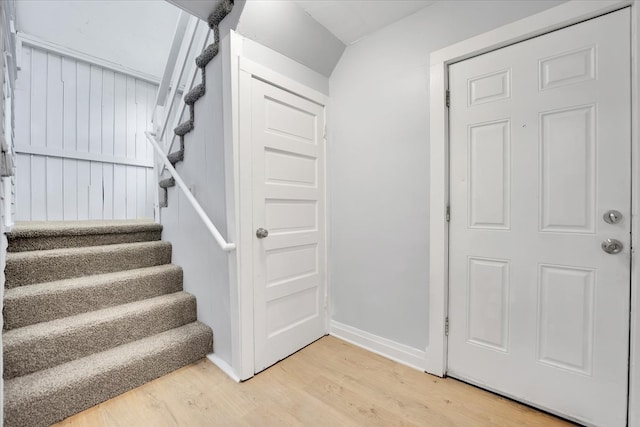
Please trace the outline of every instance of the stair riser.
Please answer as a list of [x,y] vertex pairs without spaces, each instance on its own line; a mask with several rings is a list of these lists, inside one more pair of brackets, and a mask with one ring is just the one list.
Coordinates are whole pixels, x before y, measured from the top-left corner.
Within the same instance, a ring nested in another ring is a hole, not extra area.
[[46,250],[62,248],[82,247],[141,242],[148,241],[156,241],[161,239],[161,231],[146,231],[142,232],[123,233],[107,234],[81,235],[61,236],[50,236],[15,238],[10,238],[8,245],[8,252],[18,252],[40,250]]
[[[4,408],[4,427],[28,426],[33,427],[47,426],[100,403],[150,381],[203,358],[206,354],[212,351],[212,335],[210,330],[190,337],[185,341],[164,347],[161,351],[139,357],[134,353],[125,366],[113,366],[89,377],[82,377],[58,387],[51,387],[18,399],[7,399]],[[6,395],[15,394],[10,383],[6,390]]]
[[4,328],[8,330],[97,310],[176,292],[182,291],[182,271],[179,267],[166,270],[141,274],[132,274],[107,281],[86,282],[91,278],[70,279],[75,282],[83,281],[76,286],[69,288],[53,289],[36,294],[14,295],[10,289],[5,295],[4,306]]
[[112,245],[94,248],[87,251],[71,249],[67,252],[47,251],[39,252],[8,253],[5,274],[6,279],[5,288],[12,288],[18,286],[97,274],[101,274],[171,263],[171,244],[162,241],[155,244],[139,247],[140,244],[118,245]]
[[167,304],[159,305],[148,311],[129,312],[124,316],[106,320],[102,319],[67,329],[56,328],[47,334],[37,334],[21,340],[15,340],[5,333],[3,353],[4,359],[4,379],[10,379],[52,367],[108,349],[188,324],[196,320],[196,304],[195,297],[190,297]]

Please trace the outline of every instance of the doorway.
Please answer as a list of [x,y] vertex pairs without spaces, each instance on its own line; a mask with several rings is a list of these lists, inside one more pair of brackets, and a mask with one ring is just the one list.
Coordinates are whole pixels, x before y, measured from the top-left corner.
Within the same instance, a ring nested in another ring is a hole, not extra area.
[[319,101],[297,93],[298,86],[281,78],[276,84],[269,78],[272,73],[260,66],[262,75],[245,74],[240,84],[241,98],[245,105],[240,116],[251,154],[251,230],[253,309],[253,335],[254,373],[258,373],[325,335],[327,322],[326,291],[326,255],[325,116],[325,106]]
[[447,374],[583,423],[614,426],[626,424],[629,344],[631,194],[631,142],[630,9],[622,10],[450,65],[449,70],[450,103],[449,118],[450,191],[448,341]]

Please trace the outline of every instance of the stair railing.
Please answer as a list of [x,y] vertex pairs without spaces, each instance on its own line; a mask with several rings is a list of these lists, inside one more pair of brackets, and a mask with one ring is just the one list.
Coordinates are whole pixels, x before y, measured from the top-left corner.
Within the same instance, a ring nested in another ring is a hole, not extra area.
[[210,232],[213,236],[218,244],[223,250],[228,251],[235,250],[236,244],[227,242],[209,218],[206,213],[172,165],[158,142],[155,135],[147,131],[145,134],[149,142],[150,142],[159,158],[163,162],[164,166],[174,179],[177,185],[183,192],[185,196]]
[[[145,132],[145,135],[161,163],[155,163],[154,173],[156,181],[156,189],[164,171],[168,171],[175,182],[221,248],[226,251],[231,251],[236,248],[236,244],[227,242],[179,175],[167,156],[172,149],[177,137],[173,130],[183,119],[187,104],[182,101],[183,95],[193,88],[199,68],[196,64],[195,59],[209,44],[215,36],[213,31],[208,27],[206,23],[182,11],[178,19],[167,63],[159,88],[156,100],[156,105],[152,115],[154,132]],[[159,212],[159,203],[156,202],[156,208]]]
[[173,130],[182,120],[186,107],[185,103],[176,101],[181,100],[182,96],[176,97],[189,91],[194,85],[198,69],[193,59],[210,43],[213,33],[202,20],[181,11],[177,24],[164,73],[159,88],[153,115],[154,129],[158,139],[162,144],[164,153],[169,154],[177,137],[172,131],[167,134],[167,130]]

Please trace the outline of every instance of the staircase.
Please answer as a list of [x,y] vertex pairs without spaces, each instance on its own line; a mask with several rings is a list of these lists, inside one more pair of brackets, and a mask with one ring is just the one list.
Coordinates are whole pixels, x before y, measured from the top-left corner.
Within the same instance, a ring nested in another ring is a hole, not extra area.
[[[206,94],[206,66],[218,54],[220,46],[220,36],[219,25],[224,18],[230,13],[234,5],[234,0],[221,0],[214,10],[209,16],[207,21],[210,28],[214,33],[214,43],[210,44],[195,60],[196,65],[201,71],[201,83],[193,87],[184,97],[184,102],[189,108],[189,119],[177,126],[174,130],[174,134],[179,137],[180,143],[180,150],[170,153],[167,157],[174,168],[177,163],[183,161],[185,149],[184,139],[187,134],[194,130],[195,126],[195,102]],[[159,196],[159,207],[168,207],[168,188],[175,186],[175,178],[166,176],[159,180],[160,193]]]
[[195,361],[212,351],[212,330],[196,320],[196,301],[194,296],[182,291],[182,270],[171,263],[171,244],[161,240],[162,225],[146,221],[101,221],[97,222],[51,222],[18,224],[8,236],[9,243],[5,276],[3,349],[5,389],[4,426],[47,426]]

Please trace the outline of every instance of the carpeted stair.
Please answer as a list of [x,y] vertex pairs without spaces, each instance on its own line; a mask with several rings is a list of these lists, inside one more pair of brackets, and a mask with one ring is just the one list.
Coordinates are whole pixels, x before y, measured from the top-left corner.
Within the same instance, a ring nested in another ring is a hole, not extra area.
[[171,245],[160,240],[162,226],[149,221],[117,221],[77,222],[21,223],[8,236],[9,243],[5,276],[3,349],[4,365],[4,426],[46,426],[88,408],[197,360],[212,351],[212,330],[196,321],[196,298],[182,291],[182,269],[171,264]]
[[[234,0],[221,0],[208,18],[208,25],[214,33],[214,42],[204,49],[204,50],[195,60],[197,66],[201,71],[202,80],[200,84],[195,85],[184,97],[184,102],[189,106],[189,119],[177,126],[174,130],[174,134],[179,137],[180,142],[180,146],[179,150],[171,153],[167,156],[172,165],[175,167],[177,163],[183,161],[185,148],[184,139],[185,135],[194,130],[195,126],[195,107],[196,101],[204,96],[206,92],[206,65],[218,54],[220,45],[220,34],[219,25],[224,18],[230,13],[234,5]],[[175,180],[171,177],[166,177],[159,181],[159,203],[160,207],[168,207],[168,188],[175,186]]]

